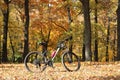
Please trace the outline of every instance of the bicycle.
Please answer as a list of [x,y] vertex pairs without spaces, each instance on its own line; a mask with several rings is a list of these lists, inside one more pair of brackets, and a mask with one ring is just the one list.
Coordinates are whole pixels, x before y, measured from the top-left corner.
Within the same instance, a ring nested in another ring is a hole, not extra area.
[[[71,40],[72,38],[73,37],[69,37],[64,40],[58,43],[57,48],[53,53],[52,51],[52,55],[51,58],[49,58],[46,56],[45,55],[47,54],[47,50],[42,53],[38,51],[33,51],[28,53],[24,60],[24,63],[27,70],[31,72],[43,72],[46,68],[48,66],[53,67],[53,63],[56,56],[60,50],[67,48],[65,44],[65,42]],[[72,52],[68,51],[70,50],[68,48],[67,50],[63,52],[61,60],[64,67],[67,71],[71,71],[70,72],[79,70],[80,66],[80,61],[78,56]],[[41,42],[40,45],[44,46],[45,43],[43,42]]]

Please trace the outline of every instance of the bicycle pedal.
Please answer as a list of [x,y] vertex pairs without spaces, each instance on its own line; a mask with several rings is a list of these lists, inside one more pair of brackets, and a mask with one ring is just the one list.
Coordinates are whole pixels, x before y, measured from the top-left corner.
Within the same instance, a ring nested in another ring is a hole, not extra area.
[[41,73],[42,72],[47,68],[47,65],[43,66]]
[[53,68],[54,68],[53,64],[51,65],[49,66]]
[[52,61],[48,61],[48,65],[51,67],[53,67],[53,62]]

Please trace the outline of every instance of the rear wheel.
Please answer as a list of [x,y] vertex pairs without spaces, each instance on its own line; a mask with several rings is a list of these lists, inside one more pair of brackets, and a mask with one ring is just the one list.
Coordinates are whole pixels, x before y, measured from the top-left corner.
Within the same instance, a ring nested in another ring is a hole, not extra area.
[[26,69],[31,72],[39,72],[43,71],[43,69],[45,68],[45,64],[44,60],[45,62],[44,58],[41,53],[40,53],[36,51],[32,52],[31,52],[25,57],[24,62]]
[[62,56],[62,63],[68,72],[69,71],[75,71],[79,70],[80,66],[80,61],[77,55],[73,53],[65,52]]

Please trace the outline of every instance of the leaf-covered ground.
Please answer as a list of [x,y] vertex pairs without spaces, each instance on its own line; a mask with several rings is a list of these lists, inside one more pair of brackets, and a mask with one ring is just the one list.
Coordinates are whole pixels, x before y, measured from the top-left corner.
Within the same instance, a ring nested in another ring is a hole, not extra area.
[[54,69],[49,67],[43,72],[41,73],[31,73],[26,70],[24,66],[24,64],[0,64],[0,80],[120,80],[120,62],[106,63],[97,63],[91,62],[93,63],[85,62],[83,63],[81,63],[81,67],[79,71],[75,72],[69,72],[65,70],[63,66],[59,63],[54,64],[55,68]]

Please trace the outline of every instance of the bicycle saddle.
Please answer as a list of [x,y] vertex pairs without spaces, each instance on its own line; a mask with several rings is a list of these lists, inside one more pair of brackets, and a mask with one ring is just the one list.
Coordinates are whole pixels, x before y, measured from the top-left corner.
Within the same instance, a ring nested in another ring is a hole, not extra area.
[[43,45],[43,46],[47,44],[46,42],[40,42],[39,45]]

